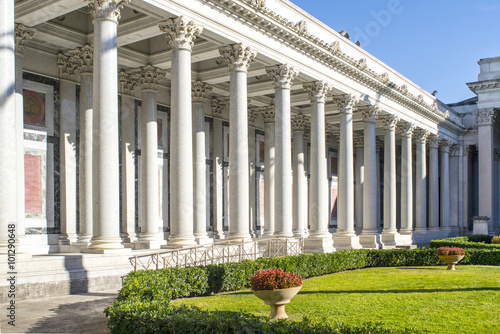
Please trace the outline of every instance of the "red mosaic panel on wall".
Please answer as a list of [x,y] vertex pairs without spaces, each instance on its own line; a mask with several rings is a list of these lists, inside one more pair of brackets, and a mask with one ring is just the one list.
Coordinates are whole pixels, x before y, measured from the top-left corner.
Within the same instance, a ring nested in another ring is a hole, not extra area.
[[43,213],[42,206],[42,189],[41,156],[25,154],[25,213]]

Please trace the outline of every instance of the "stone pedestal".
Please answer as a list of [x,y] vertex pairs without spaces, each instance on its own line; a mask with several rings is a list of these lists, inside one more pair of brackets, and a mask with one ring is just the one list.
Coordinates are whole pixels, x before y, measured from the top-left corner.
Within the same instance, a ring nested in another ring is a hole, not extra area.
[[473,217],[473,235],[488,235],[488,222],[490,218],[486,216],[475,216],[477,217]]

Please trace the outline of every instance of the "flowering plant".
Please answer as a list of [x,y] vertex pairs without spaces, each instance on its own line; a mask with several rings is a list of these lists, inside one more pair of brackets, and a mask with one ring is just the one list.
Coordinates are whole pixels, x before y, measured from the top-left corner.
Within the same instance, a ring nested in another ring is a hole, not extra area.
[[465,255],[465,250],[457,247],[452,248],[447,246],[442,247],[438,248],[437,253],[437,255],[445,255],[443,256],[452,255]]
[[500,236],[494,236],[491,241],[492,244],[500,244]]
[[260,290],[265,290],[284,289],[289,288],[298,287],[302,285],[302,276],[292,273],[286,273],[280,268],[276,269],[266,269],[258,271],[251,279],[250,283],[251,289],[255,291]]

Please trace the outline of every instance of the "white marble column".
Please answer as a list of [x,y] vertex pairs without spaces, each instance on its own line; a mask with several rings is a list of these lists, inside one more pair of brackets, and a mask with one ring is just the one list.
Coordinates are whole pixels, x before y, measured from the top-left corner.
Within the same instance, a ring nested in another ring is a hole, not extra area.
[[130,247],[132,243],[137,240],[136,226],[135,183],[135,165],[136,161],[135,130],[135,110],[134,85],[128,73],[123,72],[119,73],[120,83],[121,102],[120,117],[121,124],[120,133],[121,175],[121,202],[122,212],[121,216],[122,222],[121,236],[124,244]]
[[268,74],[273,79],[275,86],[275,112],[276,116],[275,127],[275,233],[275,237],[293,237],[292,198],[292,185],[291,118],[290,89],[294,79],[300,72],[292,66],[285,64],[265,68]]
[[193,160],[192,129],[192,102],[191,79],[191,56],[194,39],[201,34],[202,28],[182,16],[159,23],[160,30],[164,32],[172,49],[171,88],[171,111],[170,156],[170,234],[167,247],[182,247],[196,244],[194,235],[193,212]]
[[230,197],[229,204],[229,239],[247,241],[251,240],[250,232],[249,209],[249,175],[248,152],[247,85],[247,74],[248,68],[251,62],[257,55],[256,51],[242,44],[232,44],[219,49],[222,57],[227,61],[230,72],[230,138],[229,161],[229,191]]
[[328,229],[328,186],[327,169],[325,134],[325,100],[326,96],[333,88],[325,82],[319,81],[302,84],[304,88],[308,93],[311,100],[311,139],[310,184],[309,210],[310,232],[309,236],[305,241],[304,246],[306,252],[320,252],[324,253],[334,251],[332,236]]
[[6,254],[8,251],[9,227],[17,235],[17,192],[16,169],[17,171],[16,146],[11,143],[16,143],[17,138],[16,133],[16,125],[15,70],[14,1],[9,0],[2,2],[0,13],[0,91],[0,136],[0,208],[0,254]]
[[362,232],[363,224],[363,197],[364,175],[364,136],[357,136],[354,140],[356,150],[355,169],[355,230],[358,235]]
[[129,1],[127,0],[117,3],[113,1],[103,1],[93,0],[91,4],[94,27],[94,45],[93,108],[94,112],[93,125],[93,148],[92,152],[93,164],[93,236],[88,251],[101,253],[118,251],[124,248],[120,235],[119,204],[120,199],[119,192],[119,145],[118,122],[118,86],[117,41],[117,27],[121,6]]
[[364,177],[363,200],[363,229],[360,238],[360,242],[363,248],[379,249],[381,245],[378,233],[377,195],[377,170],[376,137],[376,121],[380,111],[377,106],[369,106],[361,109],[364,123]]
[[381,191],[381,185],[383,173],[381,176],[381,159],[382,155],[381,153],[384,146],[384,141],[377,137],[376,142],[376,183],[377,191],[376,189],[377,211],[377,229],[380,230],[383,225],[383,211],[381,197],[382,196]]
[[256,126],[255,122],[257,118],[260,114],[257,110],[253,109],[248,111],[249,141],[249,182],[250,186],[249,191],[249,201],[250,205],[249,209],[250,229],[251,234],[252,238],[260,237],[263,231],[260,229],[258,230],[256,225],[257,221],[257,206],[260,204],[256,198],[257,194],[256,166],[257,152],[258,148],[256,142],[256,135],[255,130]]
[[60,217],[61,231],[58,242],[59,248],[59,252],[70,252],[74,251],[71,245],[75,244],[77,240],[76,211],[77,185],[76,160],[76,117],[77,113],[76,90],[76,77],[75,64],[67,57],[60,54],[58,60],[58,65],[60,69],[60,109],[59,120],[60,140],[59,144],[60,180]]
[[207,157],[206,150],[206,136],[204,127],[205,121],[205,109],[207,100],[207,96],[213,90],[213,86],[200,81],[198,81],[192,84],[193,111],[194,163],[194,235],[198,244],[207,244],[212,242],[207,233],[207,189],[206,176],[207,168],[206,161]]
[[415,192],[416,196],[415,211],[416,215],[415,220],[415,233],[427,233],[427,179],[426,156],[426,140],[429,135],[429,131],[418,128],[414,134],[416,146],[416,177]]
[[459,217],[461,216],[464,203],[458,199],[463,199],[461,192],[462,181],[460,177],[462,168],[460,167],[461,145],[455,144],[450,147],[450,167],[449,171],[450,191],[450,205],[449,209],[450,215],[450,228],[452,236],[457,236],[459,232]]
[[402,154],[401,163],[401,222],[400,235],[411,235],[413,231],[413,192],[412,149],[412,136],[415,126],[413,123],[406,122],[398,124],[398,127],[401,132],[401,156]]
[[450,174],[449,157],[449,153],[451,144],[449,141],[443,140],[440,142],[439,149],[441,154],[440,183],[440,219],[441,223],[440,230],[444,232],[451,232],[450,223]]
[[396,179],[396,138],[395,134],[396,130],[396,126],[399,121],[399,117],[394,115],[386,115],[383,120],[385,125],[384,152],[384,226],[382,234],[382,242],[385,248],[395,248],[398,236],[396,223],[397,221]]
[[354,231],[354,161],[353,138],[353,114],[359,99],[355,96],[346,94],[341,96],[341,100],[334,96],[334,102],[340,105],[340,127],[338,157],[338,208],[337,231],[334,237],[334,244],[337,249],[345,249],[360,248],[359,240]]
[[[28,245],[25,234],[25,181],[24,170],[25,166],[24,161],[24,120],[23,87],[23,58],[25,49],[27,44],[35,35],[35,29],[27,27],[22,24],[16,24],[15,33],[15,50],[16,54],[15,58],[16,78],[16,157],[17,179],[17,188],[16,199],[17,205],[16,209],[17,223],[17,237],[18,239],[17,252],[30,252],[30,245]],[[75,240],[76,236],[76,219],[74,222],[74,229],[68,231],[70,240]],[[76,206],[71,213],[74,215],[76,211]],[[61,213],[61,224],[63,220],[63,216]],[[63,230],[62,225],[60,230]]]
[[494,234],[494,229],[496,218],[494,213],[496,204],[495,199],[494,186],[495,188],[494,165],[494,127],[496,116],[495,110],[492,108],[487,108],[485,109],[480,109],[476,112],[476,116],[478,127],[478,151],[479,181],[479,209],[478,216],[486,216],[490,218],[488,222],[488,230],[490,234]]
[[306,125],[311,122],[309,118],[301,114],[296,116],[292,117],[293,143],[293,196],[293,231],[294,237],[306,237],[308,233],[307,223],[308,209],[308,204],[307,200],[308,196],[306,170],[306,165],[304,143],[304,134],[306,127]]
[[432,134],[428,137],[429,159],[429,179],[428,183],[429,187],[429,214],[428,218],[429,224],[429,232],[439,232],[439,182],[438,149],[440,137],[436,135]]
[[275,228],[275,106],[270,106],[268,107],[263,107],[258,109],[258,111],[264,120],[265,135],[264,142],[264,227],[263,236],[265,238],[271,238],[274,236]]
[[157,91],[159,81],[165,77],[164,71],[150,65],[131,71],[132,78],[141,89],[142,93],[142,102],[140,115],[141,123],[141,186],[140,190],[141,194],[141,231],[138,239],[135,243],[135,248],[140,249],[158,249],[164,244],[162,226],[159,215],[159,181],[158,158]]

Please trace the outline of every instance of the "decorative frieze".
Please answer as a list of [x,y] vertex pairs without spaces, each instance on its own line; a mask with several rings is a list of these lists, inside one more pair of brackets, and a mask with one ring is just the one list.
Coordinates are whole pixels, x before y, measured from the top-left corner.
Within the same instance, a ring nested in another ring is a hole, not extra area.
[[300,72],[292,66],[287,64],[282,65],[278,65],[269,67],[266,67],[266,71],[269,76],[274,80],[275,86],[278,89],[290,89],[293,81]]
[[132,0],[84,0],[91,3],[89,5],[91,14],[94,19],[99,18],[108,19],[116,21],[120,20],[120,12],[124,5],[130,2]]
[[409,122],[399,122],[398,124],[398,128],[402,137],[409,138],[411,138],[414,131],[416,127],[413,123]]
[[302,114],[300,114],[298,115],[292,116],[291,121],[292,130],[295,131],[305,131],[307,127],[310,123],[310,119],[309,117]]
[[496,114],[494,108],[487,108],[485,109],[480,109],[475,112],[475,114],[478,126],[482,126],[491,125],[495,122],[496,116]]
[[222,57],[228,64],[228,68],[232,71],[242,71],[246,72],[250,64],[257,55],[259,53],[252,48],[241,43],[237,43],[218,48]]
[[23,55],[26,48],[26,46],[29,40],[31,40],[34,36],[36,32],[37,31],[33,28],[27,27],[23,24],[16,24],[15,31],[15,52],[18,54]]
[[192,101],[194,102],[203,103],[206,99],[207,95],[211,93],[213,89],[213,85],[212,85],[199,81],[192,83]]
[[333,88],[331,85],[323,81],[313,81],[315,82],[311,82],[303,83],[303,88],[308,92],[311,102],[323,103],[325,102],[325,98],[328,93],[330,93]]
[[200,26],[196,25],[194,21],[191,21],[182,16],[171,19],[169,19],[163,22],[159,23],[159,29],[166,34],[167,39],[169,44],[172,48],[183,49],[191,50],[194,44],[194,40],[200,35],[203,29]]

